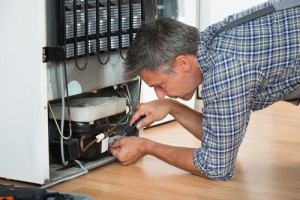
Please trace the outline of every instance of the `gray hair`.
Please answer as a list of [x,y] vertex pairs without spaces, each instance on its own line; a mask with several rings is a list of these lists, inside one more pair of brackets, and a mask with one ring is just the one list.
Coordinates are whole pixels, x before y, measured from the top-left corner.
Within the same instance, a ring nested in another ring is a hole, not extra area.
[[174,61],[177,56],[195,54],[198,48],[199,32],[197,28],[188,25],[170,18],[163,17],[148,22],[142,25],[127,53],[127,56],[124,65],[124,74],[123,76],[125,80],[130,80],[138,76],[139,72],[144,69],[152,71],[157,71],[167,73],[172,71],[172,66]]

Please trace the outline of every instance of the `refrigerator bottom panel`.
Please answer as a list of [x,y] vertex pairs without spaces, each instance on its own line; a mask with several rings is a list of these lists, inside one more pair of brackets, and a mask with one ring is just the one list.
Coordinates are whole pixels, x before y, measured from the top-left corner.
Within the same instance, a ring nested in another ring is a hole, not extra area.
[[79,161],[70,163],[70,164],[66,166],[61,164],[51,164],[50,167],[50,179],[46,181],[44,185],[41,187],[46,188],[47,188],[59,183],[76,178],[77,177],[87,173],[91,170],[104,165],[112,162],[115,161],[115,158],[111,156],[106,156],[98,160],[82,163]]

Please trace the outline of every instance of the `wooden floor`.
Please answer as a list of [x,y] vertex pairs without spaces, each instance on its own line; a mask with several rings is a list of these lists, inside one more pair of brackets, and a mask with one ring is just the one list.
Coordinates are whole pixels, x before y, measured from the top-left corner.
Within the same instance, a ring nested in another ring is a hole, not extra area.
[[[274,105],[262,111],[254,112],[251,118],[246,136],[240,149],[236,166],[236,173],[234,178],[229,181],[213,181],[194,176],[186,172],[169,165],[151,156],[146,156],[134,165],[125,167],[116,162],[104,166],[93,170],[87,174],[66,182],[53,186],[49,189],[61,192],[68,192],[88,195],[97,200],[138,200],[142,199],[149,200],[155,199],[160,200],[170,199],[175,200],[190,200],[194,199],[217,200],[215,199],[230,200],[241,199],[245,200],[270,199],[274,200],[281,199],[300,199],[300,106],[298,107],[282,102]],[[185,146],[198,147],[201,143],[195,139],[176,122],[170,122],[162,125],[146,129],[143,136],[163,143],[181,146]]]

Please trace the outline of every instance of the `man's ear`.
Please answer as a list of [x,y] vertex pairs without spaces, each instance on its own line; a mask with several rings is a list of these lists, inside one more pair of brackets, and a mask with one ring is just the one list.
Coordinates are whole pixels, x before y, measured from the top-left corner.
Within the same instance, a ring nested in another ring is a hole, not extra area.
[[176,57],[174,63],[174,67],[178,70],[182,72],[186,72],[190,71],[190,66],[191,68],[190,63],[188,57],[185,55],[180,55]]

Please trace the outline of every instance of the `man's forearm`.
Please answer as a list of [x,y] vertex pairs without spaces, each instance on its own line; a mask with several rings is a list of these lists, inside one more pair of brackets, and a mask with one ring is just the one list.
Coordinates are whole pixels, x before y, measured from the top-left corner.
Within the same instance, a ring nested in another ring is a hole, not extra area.
[[184,170],[190,172],[195,175],[202,176],[204,177],[204,175],[200,173],[194,165],[193,162],[193,156],[195,149],[193,148],[181,147],[177,147],[163,144],[159,143],[146,139],[144,141],[145,152],[146,154],[154,156],[163,161],[168,163],[169,164]]
[[203,118],[202,113],[199,112],[192,109],[185,105],[180,103],[180,102],[173,100],[171,100],[172,104],[172,108],[169,114],[171,114],[175,119],[178,122],[187,130],[200,140],[202,140],[202,131],[203,133],[202,124]]

